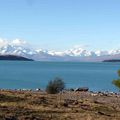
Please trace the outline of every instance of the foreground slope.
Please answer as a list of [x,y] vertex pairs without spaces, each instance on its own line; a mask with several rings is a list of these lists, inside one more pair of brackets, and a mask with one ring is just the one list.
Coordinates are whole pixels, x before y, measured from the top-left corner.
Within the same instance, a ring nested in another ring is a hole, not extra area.
[[87,92],[68,92],[60,94],[51,95],[44,92],[28,91],[21,91],[1,90],[0,93],[0,120],[120,120],[120,96],[112,95],[99,94],[95,94]]

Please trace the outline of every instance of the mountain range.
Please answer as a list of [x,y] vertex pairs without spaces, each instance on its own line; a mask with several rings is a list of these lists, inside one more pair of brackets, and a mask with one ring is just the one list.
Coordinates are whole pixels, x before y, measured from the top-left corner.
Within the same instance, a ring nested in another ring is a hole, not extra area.
[[14,55],[21,56],[38,61],[80,61],[91,62],[95,62],[102,61],[110,59],[120,59],[120,49],[116,50],[102,51],[101,50],[97,51],[89,51],[79,47],[75,47],[71,49],[63,51],[48,50],[44,49],[37,49],[30,47],[29,46],[26,42],[18,39],[11,41],[0,40],[0,55]]

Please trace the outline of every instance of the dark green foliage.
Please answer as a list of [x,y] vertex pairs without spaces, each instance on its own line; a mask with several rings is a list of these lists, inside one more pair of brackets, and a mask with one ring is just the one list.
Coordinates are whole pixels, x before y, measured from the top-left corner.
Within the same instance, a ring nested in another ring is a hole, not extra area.
[[119,89],[120,89],[120,79],[116,80],[113,80],[112,83],[113,84]]
[[[119,79],[115,80],[112,81],[112,85],[113,83],[120,91],[120,79],[119,77]],[[118,72],[118,76],[120,77],[120,71],[119,69]]]
[[118,75],[120,78],[120,70],[118,70]]
[[62,79],[57,77],[53,80],[49,81],[49,82],[46,88],[46,92],[50,94],[54,94],[58,93],[64,89],[65,87],[65,85]]

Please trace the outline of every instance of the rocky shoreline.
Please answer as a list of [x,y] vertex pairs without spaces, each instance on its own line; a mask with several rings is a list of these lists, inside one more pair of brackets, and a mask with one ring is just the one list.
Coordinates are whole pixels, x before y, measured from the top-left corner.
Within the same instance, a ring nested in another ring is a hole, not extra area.
[[[73,88],[69,89],[65,89],[59,93],[75,92],[84,92],[85,93],[86,92],[90,94],[92,96],[110,96],[119,97],[120,96],[120,92],[116,92],[102,91],[94,91],[96,92],[92,91],[89,91],[89,88],[85,87],[83,87],[74,89]],[[19,91],[32,92],[41,92],[46,93],[46,91],[39,88],[35,88],[37,89],[0,89],[0,91],[15,91],[13,92],[17,91],[15,92]]]

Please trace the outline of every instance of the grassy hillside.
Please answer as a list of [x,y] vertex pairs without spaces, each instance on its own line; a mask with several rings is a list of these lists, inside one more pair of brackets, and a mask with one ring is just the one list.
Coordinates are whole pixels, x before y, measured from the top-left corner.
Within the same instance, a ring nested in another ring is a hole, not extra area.
[[60,94],[57,94],[51,95],[44,92],[40,92],[22,91],[0,90],[0,120],[120,120],[120,98],[119,96],[111,95],[102,95],[94,94],[87,92],[68,92]]

